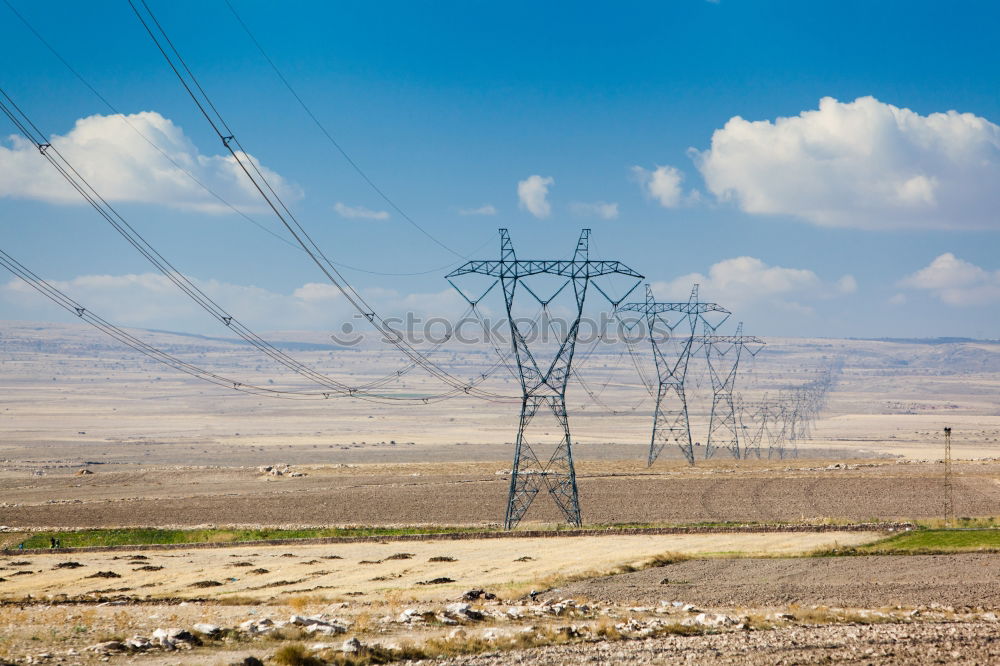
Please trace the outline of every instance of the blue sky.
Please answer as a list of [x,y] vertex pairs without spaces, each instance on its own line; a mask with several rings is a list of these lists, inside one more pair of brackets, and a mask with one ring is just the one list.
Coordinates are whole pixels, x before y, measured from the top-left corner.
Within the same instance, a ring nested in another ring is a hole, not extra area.
[[[232,1],[244,20],[317,116],[375,182],[425,229],[463,256],[492,257],[497,227],[510,227],[520,257],[568,256],[581,226],[592,227],[593,255],[621,260],[648,276],[661,300],[685,296],[693,280],[760,335],[999,337],[998,180],[1000,173],[1000,60],[995,56],[995,27],[1000,10],[994,3],[682,1],[667,3],[276,3]],[[204,192],[165,168],[131,128],[111,113],[0,3],[0,82],[46,134],[62,136],[64,151],[159,250],[252,326],[265,330],[334,327],[351,315],[300,253],[234,214],[209,207]],[[328,144],[260,56],[223,1],[149,3],[249,152],[281,180],[299,218],[334,260],[376,272],[427,274],[396,276],[344,271],[389,316],[411,308],[433,314],[457,309],[443,276],[458,259],[404,222]],[[161,284],[149,266],[91,210],[47,184],[44,160],[6,137],[16,130],[4,119],[0,157],[0,246],[92,308],[120,324],[217,333],[211,321]],[[253,218],[280,235],[280,226],[227,170],[222,149],[124,2],[73,3],[9,0],[86,79],[125,114],[138,114],[130,122],[194,168]],[[0,319],[61,319],[62,314],[0,277]]]

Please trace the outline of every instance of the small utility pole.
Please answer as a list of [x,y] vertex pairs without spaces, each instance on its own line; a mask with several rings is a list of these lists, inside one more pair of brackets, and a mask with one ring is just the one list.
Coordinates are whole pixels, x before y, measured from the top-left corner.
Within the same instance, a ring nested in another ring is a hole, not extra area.
[[952,431],[951,427],[944,427],[945,444],[944,457],[944,517],[946,525],[952,525],[954,518],[953,491],[952,476],[951,443],[951,435]]

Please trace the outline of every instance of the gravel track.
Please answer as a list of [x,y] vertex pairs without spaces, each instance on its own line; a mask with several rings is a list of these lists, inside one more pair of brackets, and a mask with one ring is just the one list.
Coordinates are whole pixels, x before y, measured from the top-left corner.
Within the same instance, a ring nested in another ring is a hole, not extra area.
[[486,666],[516,664],[535,666],[566,664],[649,664],[676,663],[779,665],[804,664],[984,664],[1000,662],[1000,637],[995,623],[925,623],[902,625],[846,625],[784,628],[775,630],[686,637],[677,636],[655,639],[540,648],[509,653],[490,654],[452,659],[441,663],[457,666]]

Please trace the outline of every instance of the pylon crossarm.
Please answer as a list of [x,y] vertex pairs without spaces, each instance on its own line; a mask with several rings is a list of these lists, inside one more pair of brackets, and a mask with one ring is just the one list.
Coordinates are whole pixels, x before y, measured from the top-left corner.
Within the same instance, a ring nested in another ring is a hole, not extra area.
[[482,299],[499,283],[499,279],[493,281],[491,285],[478,297],[474,299],[469,298],[467,294],[461,289],[450,279],[448,279],[449,284],[463,297],[471,307],[475,308]]

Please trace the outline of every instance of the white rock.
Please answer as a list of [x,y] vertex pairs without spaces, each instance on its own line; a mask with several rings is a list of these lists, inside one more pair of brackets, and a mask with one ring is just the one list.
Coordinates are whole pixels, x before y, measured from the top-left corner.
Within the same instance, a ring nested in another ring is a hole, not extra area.
[[222,629],[219,626],[208,623],[196,623],[193,627],[194,631],[209,636],[213,636],[221,633]]
[[128,639],[124,644],[130,649],[137,650],[146,650],[153,646],[148,638],[137,635]]
[[93,645],[86,648],[87,651],[101,653],[122,651],[126,648],[121,642],[115,641],[107,641]]
[[356,637],[352,637],[352,638],[345,640],[341,647],[341,651],[347,653],[356,653],[362,650],[364,646]]
[[722,614],[699,613],[696,617],[682,621],[683,625],[690,626],[696,625],[717,627],[728,626],[739,624],[737,620],[729,616]]

